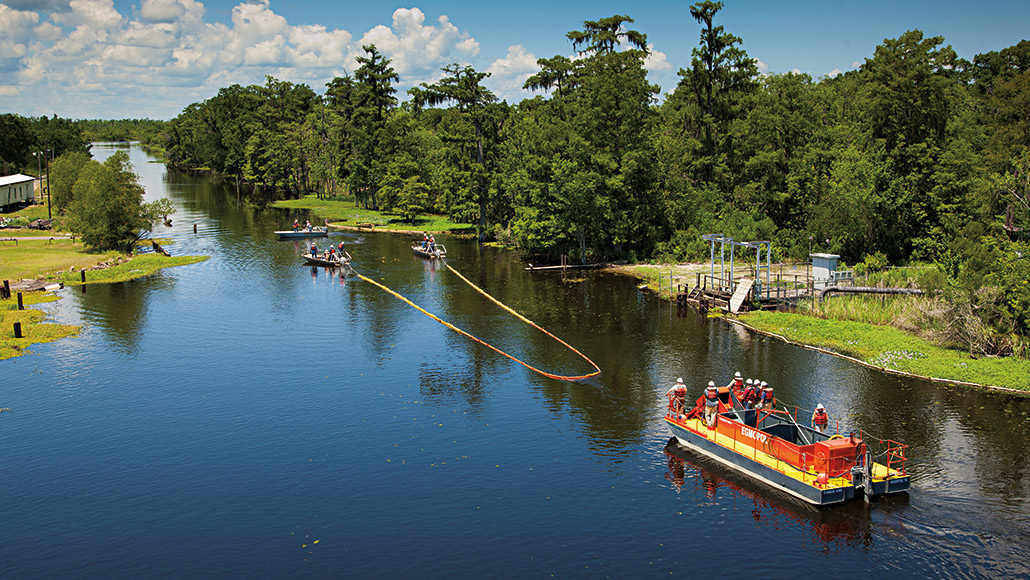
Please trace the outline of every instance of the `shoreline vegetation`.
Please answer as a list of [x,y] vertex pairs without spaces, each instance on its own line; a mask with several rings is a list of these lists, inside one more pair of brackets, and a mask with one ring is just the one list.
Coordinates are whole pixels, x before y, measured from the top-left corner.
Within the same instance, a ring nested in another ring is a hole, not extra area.
[[[831,311],[826,305],[820,310],[803,309],[796,312],[755,311],[734,315],[719,310],[709,316],[722,318],[756,333],[779,339],[794,345],[840,357],[887,373],[925,380],[1013,394],[1030,395],[1030,361],[1014,356],[991,356],[973,357],[966,351],[956,348],[946,348],[913,333],[890,324],[890,317],[906,305],[928,300],[924,297],[897,296],[888,298],[849,296],[828,298],[828,301],[847,302],[858,307]],[[696,273],[709,271],[710,264],[644,264],[613,266],[610,270],[634,277],[643,282],[647,290],[655,291],[662,300],[674,300],[676,284],[691,285]],[[870,310],[889,314],[876,323],[853,319],[867,316]]]
[[[753,332],[780,339],[792,344],[848,359],[862,365],[889,373],[932,381],[1009,393],[1030,394],[1030,362],[1019,357],[971,357],[968,352],[955,348],[947,348],[890,324],[892,310],[884,308],[884,299],[880,297],[833,297],[828,300],[865,304],[856,311],[868,313],[870,309],[888,312],[874,323],[847,319],[858,315],[845,313],[831,318],[823,313],[753,312],[736,315],[721,312],[716,314]],[[457,224],[438,216],[425,217],[417,229],[386,213],[357,208],[352,200],[324,200],[308,196],[301,199],[274,202],[274,207],[311,210],[313,216],[330,220],[330,226],[339,229],[366,230],[358,224],[372,224],[372,231],[419,234],[423,231],[438,234],[475,231],[471,224]],[[697,274],[709,272],[709,263],[639,263],[609,266],[608,270],[639,279],[642,289],[654,292],[663,300],[674,300],[677,286],[692,287]],[[916,297],[893,297],[886,299],[895,304],[926,299]],[[807,264],[796,265],[797,274],[807,274]]]
[[[335,199],[321,199],[314,195],[308,195],[299,199],[279,200],[272,203],[272,207],[295,210],[309,210],[313,217],[328,220],[330,226],[338,229],[383,231],[418,234],[425,232],[436,234],[446,233],[460,237],[470,237],[475,235],[475,225],[453,222],[445,216],[429,214],[424,214],[413,221],[407,221],[398,216],[379,211],[364,209],[357,205],[353,197],[339,197]],[[316,227],[323,224],[312,222]],[[283,225],[284,229],[288,229],[289,225]]]
[[[164,268],[195,263],[207,260],[209,256],[179,256],[167,257],[154,253],[127,256],[116,251],[88,252],[80,239],[61,232],[15,229],[2,229],[0,233],[0,281],[8,279],[12,284],[24,280],[58,282],[68,286],[121,282],[150,275]],[[29,346],[54,341],[79,334],[81,327],[48,322],[46,312],[28,306],[59,300],[59,296],[51,292],[34,291],[22,293],[23,310],[17,309],[17,292],[12,289],[12,298],[0,300],[0,361],[30,353]],[[22,338],[14,338],[13,323],[21,323]],[[150,239],[140,240],[137,246],[150,246]],[[36,213],[40,212],[37,205],[22,211]],[[82,271],[86,271],[86,281],[82,281]],[[13,212],[10,216],[18,216],[23,212]],[[161,244],[169,244],[169,240],[160,240]]]

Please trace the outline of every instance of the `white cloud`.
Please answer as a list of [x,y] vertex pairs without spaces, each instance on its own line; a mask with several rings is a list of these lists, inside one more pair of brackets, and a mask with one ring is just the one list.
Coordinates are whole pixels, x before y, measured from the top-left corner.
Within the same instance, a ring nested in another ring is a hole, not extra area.
[[759,74],[767,74],[769,70],[769,65],[760,59],[756,58],[757,68]]
[[528,77],[538,72],[540,68],[536,62],[538,58],[519,43],[508,47],[506,56],[495,60],[487,70],[492,75],[484,80],[484,85],[491,89],[499,99],[512,101],[521,99],[527,95],[522,87]]
[[140,17],[144,22],[161,23],[172,23],[186,14],[186,6],[179,0],[142,0],[140,7]]
[[851,63],[851,67],[852,69],[856,69],[860,67],[863,63],[860,61],[855,61]]
[[52,21],[64,26],[81,27],[96,30],[113,30],[120,26],[122,17],[113,6],[113,0],[70,0],[70,12],[56,13],[51,16]]
[[672,69],[672,64],[668,62],[666,54],[660,51],[655,51],[653,43],[649,43],[647,47],[649,52],[644,62],[644,67],[651,72],[666,71]]
[[835,77],[841,74],[842,73],[841,69],[837,68],[836,68],[825,74],[825,76],[830,78]]
[[437,26],[425,25],[425,15],[419,8],[399,8],[393,13],[393,28],[380,25],[368,31],[362,38],[359,45],[375,44],[380,52],[392,59],[392,65],[399,75],[423,76],[455,60],[467,60],[477,55],[480,49],[478,42],[467,33],[461,31],[451,23],[446,16],[439,16]]
[[[7,74],[2,90],[6,106],[24,115],[51,114],[90,117],[173,117],[191,102],[208,98],[229,84],[263,84],[265,75],[308,84],[317,90],[333,77],[354,71],[362,44],[375,43],[401,77],[399,92],[421,81],[433,81],[440,76],[440,67],[453,62],[469,63],[481,52],[478,41],[442,15],[430,20],[419,8],[397,8],[389,26],[378,26],[359,34],[315,24],[292,25],[274,9],[269,0],[238,0],[224,23],[210,20],[203,2],[195,0],[140,0],[130,14],[120,14],[112,0],[0,0],[0,70]],[[497,86],[521,86],[522,79],[532,72],[523,63],[536,59],[520,46],[495,62]],[[42,91],[50,95],[45,102],[31,96]]]

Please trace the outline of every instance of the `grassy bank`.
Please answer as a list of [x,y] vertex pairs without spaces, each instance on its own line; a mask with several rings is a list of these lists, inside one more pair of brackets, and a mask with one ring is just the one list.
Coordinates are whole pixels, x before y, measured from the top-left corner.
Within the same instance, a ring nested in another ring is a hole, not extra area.
[[73,241],[67,238],[56,238],[51,241],[47,236],[30,239],[19,239],[15,241],[0,240],[0,280],[15,280],[31,278],[55,276],[57,272],[90,268],[99,263],[114,259],[119,256],[119,252],[87,253],[81,241]]
[[[0,236],[0,280],[7,280],[13,283],[23,279],[42,279],[72,285],[83,284],[81,271],[86,271],[86,284],[110,283],[124,281],[149,275],[163,268],[195,263],[205,260],[208,256],[167,256],[151,253],[129,257],[116,252],[87,252],[81,242],[65,238],[34,237],[26,239],[7,230]],[[17,296],[0,302],[0,360],[24,354],[30,344],[49,342],[78,333],[78,327],[46,323],[44,312],[33,309],[17,310]],[[33,292],[22,294],[25,306],[58,299],[55,295]],[[15,322],[21,323],[23,338],[15,340],[13,328]],[[19,236],[18,240],[5,240],[4,234]]]
[[752,328],[782,337],[792,342],[824,349],[853,358],[873,367],[939,380],[945,380],[1030,392],[1030,361],[1014,357],[971,358],[967,352],[939,347],[926,340],[894,327],[853,321],[824,319],[795,313],[751,312],[740,316],[740,320]]
[[[30,353],[27,349],[31,344],[52,342],[66,337],[78,334],[79,330],[78,326],[44,323],[45,312],[27,307],[33,304],[53,301],[59,299],[52,294],[32,293],[23,296],[23,304],[27,306],[25,310],[17,310],[17,297],[6,300],[0,300],[0,360],[11,358]],[[14,323],[21,323],[23,338],[18,339],[14,338]]]
[[[335,226],[355,227],[359,224],[373,224],[376,229],[395,231],[425,231],[433,233],[475,233],[475,225],[456,223],[441,215],[424,215],[412,222],[405,221],[400,217],[377,211],[364,209],[356,205],[353,200],[343,199],[329,200],[319,199],[315,196],[310,195],[296,200],[283,200],[273,203],[274,207],[293,209],[306,209],[312,211],[313,221],[327,219]],[[283,224],[284,230],[293,224]]]
[[[1030,361],[1016,357],[990,357],[972,358],[967,351],[942,347],[915,334],[927,331],[926,318],[933,315],[934,305],[925,298],[901,297],[835,296],[821,304],[805,305],[798,313],[754,312],[739,315],[739,320],[757,331],[781,337],[793,343],[825,350],[855,359],[864,364],[891,372],[903,373],[938,380],[966,383],[972,386],[997,387],[1030,393]],[[711,264],[636,264],[613,267],[614,271],[635,277],[663,299],[672,299],[678,284],[693,288],[698,273],[707,274]]]

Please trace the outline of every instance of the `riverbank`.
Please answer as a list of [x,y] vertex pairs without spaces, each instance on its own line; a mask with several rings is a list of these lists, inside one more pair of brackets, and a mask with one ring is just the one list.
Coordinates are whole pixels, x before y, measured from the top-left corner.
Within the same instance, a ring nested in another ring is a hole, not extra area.
[[[792,344],[838,356],[887,373],[974,388],[1030,395],[1030,361],[1014,357],[989,357],[973,358],[965,351],[941,347],[927,340],[892,326],[842,320],[830,320],[804,314],[763,311],[724,316],[728,322],[740,325],[754,332],[778,338]],[[677,285],[693,287],[696,274],[708,272],[711,264],[638,264],[612,267],[613,271],[633,276],[643,282],[663,299],[673,299]]]
[[286,209],[303,209],[311,211],[313,219],[328,220],[330,226],[340,229],[364,231],[386,231],[396,233],[418,233],[427,232],[435,234],[447,233],[456,235],[475,234],[475,225],[453,222],[445,216],[427,214],[419,217],[413,222],[407,222],[396,216],[379,211],[363,209],[351,199],[320,199],[311,194],[300,199],[275,201],[271,206]]
[[[0,279],[16,283],[20,280],[49,281],[66,285],[94,284],[120,282],[150,275],[164,268],[195,263],[206,260],[208,256],[180,256],[166,257],[156,253],[128,256],[115,252],[87,253],[80,241],[62,237],[19,237],[0,240]],[[27,354],[29,345],[49,342],[77,334],[79,330],[78,326],[59,325],[47,322],[44,312],[29,308],[18,310],[16,294],[9,299],[0,301],[0,360]],[[22,295],[24,306],[60,299],[51,293],[30,292]],[[23,337],[19,339],[14,338],[13,324],[20,323]]]

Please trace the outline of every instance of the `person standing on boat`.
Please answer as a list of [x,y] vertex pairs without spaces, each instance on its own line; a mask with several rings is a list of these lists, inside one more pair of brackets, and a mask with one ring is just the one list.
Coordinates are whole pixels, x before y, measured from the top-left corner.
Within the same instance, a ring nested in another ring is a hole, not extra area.
[[708,385],[705,391],[705,420],[709,428],[713,428],[715,424],[715,418],[718,413],[718,405],[719,401],[718,396],[718,388],[715,386],[714,381],[709,381]]
[[774,395],[774,391],[772,387],[768,387],[766,382],[762,381],[760,384],[759,391],[761,399],[755,407],[758,409],[772,410],[776,408],[776,403]]
[[309,234],[312,232],[312,225],[309,219],[306,222],[306,229]]
[[681,417],[685,412],[687,390],[682,378],[678,378],[676,383],[667,391],[666,396],[671,397],[670,402],[673,412],[677,417]]
[[317,245],[313,242],[312,242],[310,250],[310,255],[313,257],[317,257],[318,250]]
[[299,221],[295,219],[293,223],[293,231],[296,233],[300,226]]
[[435,253],[436,251],[435,236],[431,235],[430,234],[429,241],[429,249],[430,253]]
[[817,404],[816,408],[812,416],[811,424],[813,428],[818,430],[821,432],[825,432],[828,426],[828,415],[823,404]]
[[754,381],[750,378],[746,380],[746,384],[742,395],[740,399],[745,409],[750,409],[753,407],[755,398],[755,392]]
[[429,239],[428,233],[424,231],[423,234],[422,246],[421,247],[424,251],[428,249]]
[[345,245],[344,241],[341,241],[338,246],[338,254],[340,261],[344,261],[345,257]]

